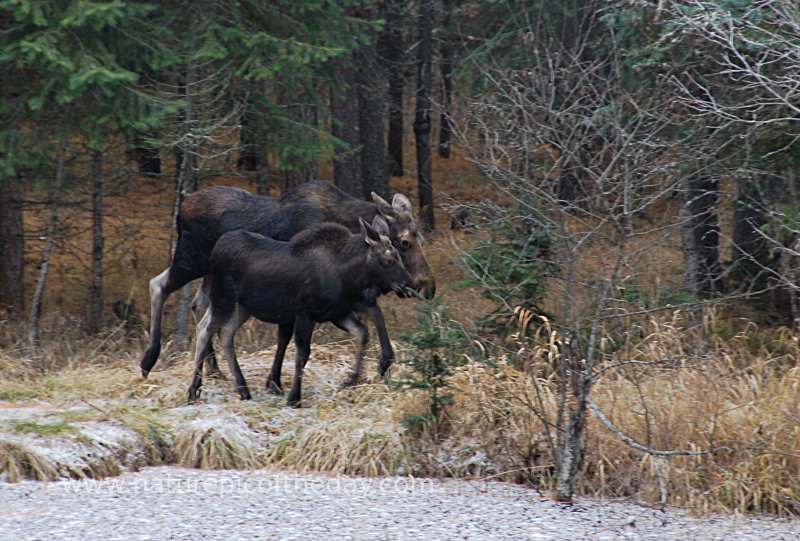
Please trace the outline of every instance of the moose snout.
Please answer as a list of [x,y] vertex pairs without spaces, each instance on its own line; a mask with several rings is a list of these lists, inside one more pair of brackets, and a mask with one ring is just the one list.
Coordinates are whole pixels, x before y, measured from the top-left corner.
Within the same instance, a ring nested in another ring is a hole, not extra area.
[[406,276],[408,277],[395,281],[393,285],[392,284],[392,289],[398,297],[404,298],[413,297],[415,294],[416,289],[415,285],[411,276]]
[[429,275],[415,275],[413,281],[414,283],[413,288],[417,293],[427,299],[432,299],[435,295],[436,287],[434,278],[428,274]]
[[393,286],[393,290],[397,296],[401,298],[405,298],[412,297],[414,289],[410,282],[402,284],[396,284]]

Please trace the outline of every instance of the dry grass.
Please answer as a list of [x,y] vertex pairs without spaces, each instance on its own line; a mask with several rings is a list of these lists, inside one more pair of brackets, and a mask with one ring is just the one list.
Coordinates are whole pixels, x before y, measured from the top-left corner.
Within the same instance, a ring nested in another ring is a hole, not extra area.
[[[554,468],[540,409],[552,417],[557,405],[556,383],[551,369],[552,336],[530,344],[524,371],[499,358],[491,365],[470,361],[449,379],[454,399],[436,433],[409,433],[400,422],[408,414],[418,414],[425,406],[422,392],[398,391],[374,380],[375,345],[370,351],[366,371],[372,382],[343,392],[337,388],[351,366],[352,344],[335,333],[324,333],[313,348],[305,383],[303,409],[295,410],[261,390],[273,348],[242,353],[241,362],[254,393],[254,401],[240,402],[228,381],[205,381],[202,406],[185,407],[185,393],[192,365],[185,354],[142,381],[130,361],[91,366],[74,360],[58,372],[0,379],[0,399],[15,404],[43,403],[66,410],[64,420],[117,420],[136,430],[149,445],[148,463],[172,462],[199,468],[253,468],[265,466],[375,476],[401,474],[492,478],[548,488]],[[702,455],[655,459],[629,447],[591,416],[585,440],[586,454],[578,488],[579,493],[654,502],[660,501],[659,475],[669,491],[669,502],[701,512],[767,512],[781,515],[795,513],[800,503],[800,407],[797,400],[800,378],[798,341],[792,335],[714,318],[706,325],[705,355],[690,355],[697,346],[697,332],[684,329],[679,314],[667,319],[642,321],[620,349],[619,358],[680,360],[651,366],[631,365],[605,372],[592,391],[595,400],[616,427],[639,442],[659,450],[717,451]],[[8,478],[53,478],[53,468],[22,445],[6,445],[4,470]],[[283,381],[292,376],[290,362]]]
[[387,403],[378,402],[352,409],[343,404],[333,408],[314,419],[289,428],[270,448],[267,454],[267,463],[283,468],[323,471],[335,474],[374,476],[392,475],[408,470],[409,458],[408,443],[403,436],[401,427],[390,419],[392,412]]
[[[748,326],[728,340],[714,340],[703,358],[654,368],[630,367],[601,379],[594,391],[595,399],[616,426],[639,442],[659,450],[717,451],[697,456],[677,456],[654,463],[652,458],[635,453],[611,433],[595,423],[590,430],[587,445],[588,453],[584,478],[585,490],[609,495],[632,496],[648,501],[658,500],[658,466],[667,483],[671,502],[705,512],[716,511],[796,513],[800,508],[800,406],[797,401],[800,371],[796,363],[799,353],[796,340],[786,341],[781,331],[767,332]],[[677,327],[663,325],[643,343],[649,359],[674,357],[679,344],[687,342],[686,332]],[[766,348],[755,352],[745,345],[763,341]],[[774,343],[766,339],[771,333]]]
[[56,467],[50,461],[21,442],[0,440],[0,479],[4,478],[11,482],[17,482],[23,479],[30,479],[44,481],[54,480],[57,476]]
[[170,453],[171,462],[188,467],[206,469],[250,469],[261,465],[259,458],[261,446],[254,431],[249,428],[241,418],[228,415],[203,417],[179,424],[175,429],[175,441]]

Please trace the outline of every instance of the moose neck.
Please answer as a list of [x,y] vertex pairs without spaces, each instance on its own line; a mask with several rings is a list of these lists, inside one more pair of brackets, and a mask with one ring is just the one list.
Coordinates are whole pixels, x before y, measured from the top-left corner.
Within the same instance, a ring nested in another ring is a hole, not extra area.
[[369,250],[362,237],[359,235],[340,245],[336,251],[336,255],[342,276],[349,278],[346,281],[349,290],[359,292],[372,286],[367,267]]

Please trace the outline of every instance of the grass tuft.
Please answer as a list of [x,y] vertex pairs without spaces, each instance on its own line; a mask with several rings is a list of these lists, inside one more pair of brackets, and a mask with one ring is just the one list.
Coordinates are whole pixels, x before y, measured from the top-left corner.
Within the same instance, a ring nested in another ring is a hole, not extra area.
[[26,479],[45,481],[55,480],[57,476],[57,468],[53,463],[21,442],[0,440],[0,479],[4,478],[8,481],[15,482]]
[[266,457],[267,463],[280,467],[306,471],[323,471],[335,474],[373,476],[387,476],[409,471],[410,454],[407,439],[403,437],[403,427],[392,419],[393,413],[388,401],[359,406],[350,404],[320,404],[321,413],[310,419],[300,421],[285,429],[269,449]]
[[256,435],[241,418],[229,416],[216,416],[208,418],[199,418],[179,425],[175,431],[175,440],[170,453],[170,461],[182,466],[209,470],[218,469],[247,469],[256,468],[261,465],[260,454],[260,445]]

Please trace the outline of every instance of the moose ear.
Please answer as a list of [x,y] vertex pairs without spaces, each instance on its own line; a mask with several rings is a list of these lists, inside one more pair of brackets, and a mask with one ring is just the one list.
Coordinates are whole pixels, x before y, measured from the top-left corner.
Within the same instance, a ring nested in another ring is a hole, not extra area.
[[391,235],[389,226],[386,220],[380,215],[376,215],[373,220],[372,226],[378,234],[383,236],[390,237]]
[[359,221],[361,229],[363,239],[368,245],[373,246],[380,242],[380,235],[370,224],[363,220],[363,218],[359,217]]
[[396,216],[396,209],[375,192],[371,192],[371,194],[373,201],[376,205],[380,214],[388,221],[394,220]]
[[399,193],[394,195],[392,203],[392,207],[399,213],[403,213],[412,214],[412,204],[408,197]]

